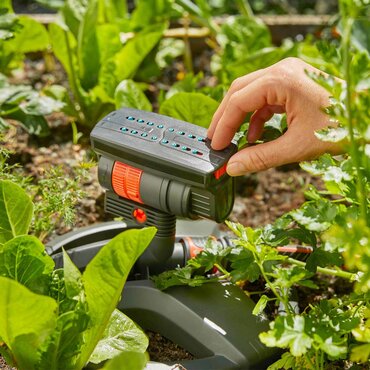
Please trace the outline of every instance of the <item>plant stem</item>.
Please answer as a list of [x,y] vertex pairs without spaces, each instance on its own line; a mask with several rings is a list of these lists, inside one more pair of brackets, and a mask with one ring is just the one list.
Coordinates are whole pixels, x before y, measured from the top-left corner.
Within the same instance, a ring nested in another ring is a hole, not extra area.
[[[341,277],[351,281],[354,281],[356,278],[356,274],[344,271],[320,267],[318,266],[316,271],[326,275]],[[306,267],[306,263],[289,257],[284,261],[286,261],[292,264],[304,267]]]
[[286,313],[292,313],[292,311],[288,301],[284,296],[280,295],[271,282],[268,277],[264,270],[263,263],[261,263],[257,262],[257,256],[255,256],[255,259],[258,266],[260,270],[262,275],[266,282],[268,286],[277,298],[277,299],[283,303],[285,310]]
[[184,18],[184,27],[185,31],[184,38],[183,37],[185,47],[184,54],[184,63],[188,73],[193,73],[192,53],[190,44],[189,39],[188,30],[189,32],[189,26],[191,21],[188,14],[186,14]]
[[248,1],[249,0],[236,0],[237,6],[241,14],[245,16],[245,17],[249,19],[253,19],[254,18],[254,14],[252,9]]
[[343,53],[344,75],[346,83],[346,94],[345,105],[346,109],[350,140],[350,149],[356,170],[357,174],[356,187],[356,193],[359,203],[361,216],[366,225],[368,222],[367,218],[366,191],[361,165],[359,148],[358,144],[355,140],[354,127],[354,122],[352,114],[353,107],[352,106],[352,83],[350,66],[351,68],[351,56],[350,52],[351,38],[351,34],[353,23],[353,18],[349,17],[345,20],[345,24],[343,36]]
[[[79,89],[78,88],[76,72],[72,61],[72,52],[69,40],[67,31],[64,31],[65,40],[67,49],[68,59],[69,68],[71,76],[70,83],[71,81],[71,88],[74,96],[80,108],[82,104],[82,100]],[[83,123],[85,122],[85,118],[80,109],[76,109],[76,107],[74,107],[76,112],[78,112],[79,118],[82,122]]]
[[224,279],[225,277],[229,277],[230,275],[231,274],[220,265],[218,264],[213,265],[221,272],[225,275],[223,275]]
[[305,353],[305,357],[307,361],[310,366],[311,369],[316,370],[315,367],[315,366],[311,359],[307,353]]

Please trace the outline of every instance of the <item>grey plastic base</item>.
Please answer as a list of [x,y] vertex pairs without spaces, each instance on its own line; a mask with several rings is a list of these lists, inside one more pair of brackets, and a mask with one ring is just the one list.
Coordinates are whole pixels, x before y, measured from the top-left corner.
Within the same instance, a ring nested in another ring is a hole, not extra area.
[[[159,333],[181,346],[198,358],[197,360],[179,362],[188,370],[227,370],[231,369],[250,370],[265,370],[269,364],[276,360],[277,352],[262,345],[257,337],[259,333],[268,329],[268,322],[262,322],[252,314],[254,303],[238,288],[229,284],[211,283],[197,288],[183,287],[172,287],[164,292],[157,290],[150,280],[133,280],[126,283],[122,299],[118,307],[126,313],[142,327]],[[58,238],[47,245],[47,252],[53,256],[57,266],[62,266],[61,246],[67,250],[71,258],[79,268],[83,269],[103,245],[120,232],[137,226],[120,222],[111,222],[81,229]],[[199,237],[212,234],[219,237],[220,233],[216,223],[209,221],[178,221],[177,225],[178,235],[178,240],[185,236]],[[174,254],[181,253],[175,249]]]
[[186,349],[200,360],[186,361],[180,361],[180,364],[189,370],[197,370],[212,369],[216,370],[239,369],[245,370],[250,369],[260,370],[266,368],[276,353],[275,351],[267,348],[259,341],[258,335],[261,331],[268,330],[268,321],[261,322],[259,318],[252,315],[254,304],[240,289],[229,283],[212,283],[193,288],[185,287],[173,287],[163,292],[156,289],[151,281],[128,281],[123,292],[123,297],[118,307],[134,320],[146,329],[158,332]]

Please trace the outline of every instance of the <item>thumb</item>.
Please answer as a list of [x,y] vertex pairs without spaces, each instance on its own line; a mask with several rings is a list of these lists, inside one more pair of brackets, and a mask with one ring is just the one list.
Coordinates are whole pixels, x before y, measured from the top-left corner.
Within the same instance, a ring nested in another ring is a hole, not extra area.
[[227,166],[227,173],[231,176],[237,176],[252,172],[256,172],[289,163],[295,162],[302,158],[302,149],[304,149],[300,143],[295,142],[286,134],[273,141],[248,147],[241,150],[233,156],[230,159]]

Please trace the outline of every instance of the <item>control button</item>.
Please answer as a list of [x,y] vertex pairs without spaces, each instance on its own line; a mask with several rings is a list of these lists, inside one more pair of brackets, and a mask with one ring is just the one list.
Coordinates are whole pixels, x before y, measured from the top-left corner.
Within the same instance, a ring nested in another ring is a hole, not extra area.
[[154,135],[150,138],[153,140],[157,140],[158,139],[157,136]]
[[173,132],[174,132],[174,128],[169,128],[168,131]]
[[154,123],[150,121],[148,122],[147,123],[148,126],[153,126],[154,124]]
[[135,120],[135,118],[131,116],[128,116],[125,118],[131,121]]
[[121,127],[120,130],[124,132],[127,132],[128,130],[129,129],[125,127]]
[[189,138],[194,139],[196,136],[192,134],[189,134],[188,136]]
[[167,144],[170,142],[168,140],[164,139],[161,141],[163,144]]
[[133,134],[137,134],[139,132],[136,130],[131,130],[132,135]]
[[138,119],[137,122],[140,123],[144,123],[144,120],[142,119]]
[[205,142],[205,139],[203,137],[199,137],[196,139],[200,142]]
[[136,221],[140,223],[144,223],[147,219],[147,217],[145,211],[140,208],[135,208],[133,212],[133,216],[136,220]]
[[197,155],[201,155],[199,156],[203,155],[203,153],[195,149],[191,151],[193,152],[192,153]]
[[165,126],[161,124],[160,124],[156,126],[161,129]]
[[147,137],[148,135],[148,134],[144,132],[144,133],[141,134],[142,137]]
[[170,144],[174,147],[176,147],[176,148],[180,146],[180,145],[176,143],[175,143]]
[[178,131],[178,134],[181,135],[185,135],[185,132],[183,131]]

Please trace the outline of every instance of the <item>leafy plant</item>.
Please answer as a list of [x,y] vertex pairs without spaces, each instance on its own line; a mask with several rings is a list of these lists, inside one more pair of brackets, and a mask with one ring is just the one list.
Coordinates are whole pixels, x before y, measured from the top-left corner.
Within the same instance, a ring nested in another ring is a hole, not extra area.
[[[46,169],[37,181],[29,176],[25,176],[25,172],[23,168],[17,164],[13,165],[8,164],[11,153],[5,148],[0,148],[0,178],[11,181],[23,188],[31,198],[34,205],[34,209],[33,216],[30,227],[30,233],[36,236],[42,241],[55,229],[56,225],[63,223],[68,226],[74,225],[76,211],[76,206],[81,199],[86,195],[82,187],[83,183],[88,177],[88,170],[95,164],[91,162],[85,163],[81,163],[69,169],[64,166],[58,166]],[[0,141],[4,140],[0,134]]]
[[[1,190],[0,207],[0,227],[2,231],[0,243],[0,283],[1,293],[0,337],[2,341],[1,354],[11,363],[21,369],[82,369],[89,361],[99,363],[123,352],[122,358],[115,359],[114,363],[121,363],[121,369],[130,369],[129,363],[137,363],[142,367],[146,361],[144,353],[148,343],[147,338],[133,322],[122,313],[115,309],[128,274],[133,264],[149,243],[155,232],[154,228],[127,231],[117,236],[101,249],[81,274],[65,252],[63,254],[64,268],[54,270],[54,260],[45,253],[44,246],[36,237],[26,235],[29,228],[33,210],[31,200],[20,187],[8,181],[0,181]],[[112,368],[109,363],[103,368]]]
[[31,86],[25,85],[13,85],[8,83],[7,79],[4,75],[0,74],[0,129],[3,130],[8,127],[8,120],[14,120],[20,122],[25,129],[31,134],[34,134],[40,136],[47,136],[49,133],[49,126],[44,116],[50,114],[63,108],[64,104],[61,102],[34,90]]
[[[132,38],[123,44],[120,39],[121,28],[119,16],[125,9],[118,9],[117,2],[108,2],[104,3],[97,0],[83,1],[75,1],[68,0],[60,11],[61,21],[50,25],[49,30],[53,51],[62,64],[68,76],[69,84],[74,99],[70,100],[66,90],[60,87],[56,91],[55,87],[49,90],[50,96],[57,97],[66,103],[66,112],[75,117],[84,125],[91,126],[115,107],[115,96],[121,93],[115,90],[121,81],[132,78],[147,55],[158,43],[167,24],[147,25]],[[116,9],[115,17],[109,19],[107,15],[112,9]],[[135,84],[131,82],[131,87]]]
[[44,26],[27,16],[18,16],[14,15],[10,0],[4,0],[0,8],[0,73],[8,74],[13,69],[19,66],[19,65],[23,60],[26,53],[45,50],[49,44],[49,40],[47,32]]
[[[255,230],[241,225],[228,223],[235,235],[234,247],[225,248],[209,245],[184,268],[158,276],[155,281],[162,288],[179,284],[199,285],[208,281],[203,274],[209,275],[214,279],[228,279],[236,283],[263,279],[267,288],[260,297],[254,310],[255,315],[263,315],[266,307],[275,310],[275,318],[270,325],[270,330],[259,336],[264,345],[283,348],[288,351],[268,369],[321,369],[330,368],[330,362],[343,360],[359,363],[368,363],[370,354],[369,308],[370,270],[369,248],[370,234],[370,139],[369,92],[370,50],[367,36],[370,29],[368,1],[341,0],[340,5],[342,19],[340,23],[341,36],[339,46],[337,41],[324,41],[319,45],[320,51],[328,61],[324,65],[343,79],[313,75],[313,79],[331,93],[332,105],[325,110],[335,124],[329,128],[316,133],[320,140],[342,142],[348,153],[339,158],[334,158],[328,154],[311,163],[302,163],[302,168],[323,179],[326,190],[319,190],[311,186],[305,194],[309,200],[299,208],[281,217],[273,224]],[[317,284],[326,274],[339,285],[346,281],[347,291],[339,290],[334,284],[334,294],[328,298],[320,298],[320,303],[311,303],[298,311],[293,299],[294,293],[303,289],[318,289]],[[312,252],[305,262],[281,253],[285,246],[296,245],[297,241],[302,245],[312,247]],[[284,315],[278,315],[279,307],[283,307]],[[219,270],[214,274],[214,266]]]

